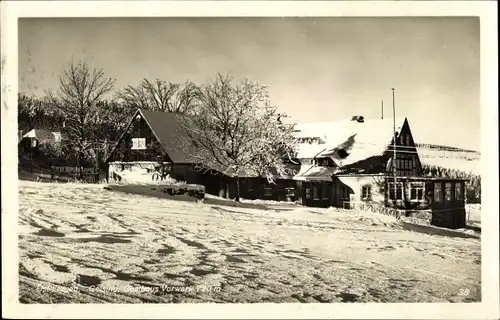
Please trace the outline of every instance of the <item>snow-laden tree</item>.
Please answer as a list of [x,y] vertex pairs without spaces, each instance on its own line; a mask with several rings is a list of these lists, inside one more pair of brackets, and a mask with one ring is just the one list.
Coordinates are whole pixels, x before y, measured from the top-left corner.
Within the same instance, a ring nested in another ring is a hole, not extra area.
[[[106,77],[102,69],[91,68],[88,63],[82,61],[76,62],[72,61],[61,73],[59,79],[59,86],[56,93],[48,92],[51,105],[56,108],[64,118],[63,132],[65,145],[74,153],[80,165],[83,163],[86,157],[94,146],[95,142],[98,138],[98,128],[102,123],[101,119],[102,115],[99,104],[113,88],[115,80],[110,78]],[[80,169],[80,177],[83,178],[83,171]]]
[[188,81],[181,85],[158,79],[151,81],[147,79],[143,79],[139,85],[135,86],[128,86],[118,92],[117,96],[122,103],[128,106],[156,111],[170,112],[178,114],[183,114],[190,113],[196,95],[197,89],[194,83]]
[[232,176],[236,179],[237,190],[236,201],[239,201],[239,178],[241,173],[245,173],[268,178],[272,183],[277,175],[288,175],[290,170],[286,160],[292,158],[295,147],[295,140],[293,136],[294,125],[285,124],[281,121],[286,115],[278,113],[276,108],[271,105],[266,87],[254,81],[246,80],[236,83],[231,76],[218,74],[216,78],[199,87],[197,95],[196,111],[194,115],[183,117],[183,127],[189,139],[180,145],[205,169],[213,169]]

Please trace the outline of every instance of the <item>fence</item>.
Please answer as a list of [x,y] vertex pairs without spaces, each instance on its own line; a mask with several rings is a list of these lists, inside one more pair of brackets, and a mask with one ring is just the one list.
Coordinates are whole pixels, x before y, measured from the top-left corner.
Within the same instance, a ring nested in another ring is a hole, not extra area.
[[79,181],[89,183],[99,183],[105,176],[105,172],[98,170],[100,169],[87,167],[82,168],[83,176],[80,177],[80,167],[61,166],[41,167],[28,162],[19,162],[19,168],[30,174],[31,178],[35,178],[39,180],[57,181],[64,182]]
[[365,211],[370,211],[376,213],[385,214],[383,215],[391,216],[399,220],[405,211],[399,209],[389,208],[379,204],[371,203],[360,202],[344,201],[343,204],[343,208],[353,210],[357,209]]
[[52,179],[56,178],[65,177],[69,177],[76,181],[80,181],[90,183],[99,183],[100,179],[100,175],[104,173],[97,168],[91,167],[69,167],[53,166],[50,170]]

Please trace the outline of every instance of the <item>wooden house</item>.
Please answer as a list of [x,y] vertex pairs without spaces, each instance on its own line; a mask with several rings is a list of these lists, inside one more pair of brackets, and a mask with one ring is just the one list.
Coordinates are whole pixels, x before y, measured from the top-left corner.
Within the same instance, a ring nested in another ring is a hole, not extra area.
[[169,176],[177,180],[192,184],[201,184],[206,186],[207,193],[220,194],[225,190],[225,177],[214,172],[200,171],[200,164],[181,147],[180,143],[186,143],[187,136],[182,129],[182,119],[176,114],[164,112],[157,112],[139,109],[132,118],[105,161],[106,178],[120,180],[128,174],[145,172],[148,179],[162,179]]
[[[177,180],[192,184],[204,185],[207,193],[227,198],[236,198],[237,187],[233,172],[227,170],[205,169],[201,170],[202,166],[192,155],[197,151],[191,147],[186,149],[185,144],[191,142],[182,125],[182,118],[176,114],[138,109],[134,115],[121,136],[105,161],[106,165],[107,178],[111,179],[124,176],[134,170],[145,172],[145,177],[153,178],[153,172],[158,177],[164,178],[168,175]],[[240,171],[238,175],[240,179],[240,197],[250,199],[288,200],[293,201],[295,196],[293,191],[295,184],[291,177],[282,177],[277,175],[274,183],[269,182],[264,178],[251,173]],[[185,150],[190,150],[189,154]]]

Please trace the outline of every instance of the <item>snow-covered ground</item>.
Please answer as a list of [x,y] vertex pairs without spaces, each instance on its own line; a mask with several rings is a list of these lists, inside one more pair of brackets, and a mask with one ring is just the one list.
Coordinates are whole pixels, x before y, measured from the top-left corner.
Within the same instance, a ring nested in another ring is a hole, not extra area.
[[466,204],[467,223],[468,225],[480,227],[481,225],[481,204],[468,204],[467,206]]
[[105,190],[102,185],[70,184],[55,184],[20,181],[19,243],[20,247],[20,301],[25,303],[184,302],[471,302],[481,300],[480,265],[480,240],[476,234],[405,223],[383,215],[334,209],[305,208],[294,204],[258,201],[246,201],[240,204],[210,196],[201,201],[183,201],[174,197],[162,198]]
[[462,171],[478,175],[481,175],[481,164],[480,160],[476,159],[472,160],[451,158],[441,157],[421,157],[420,159],[423,165],[439,166],[444,168]]

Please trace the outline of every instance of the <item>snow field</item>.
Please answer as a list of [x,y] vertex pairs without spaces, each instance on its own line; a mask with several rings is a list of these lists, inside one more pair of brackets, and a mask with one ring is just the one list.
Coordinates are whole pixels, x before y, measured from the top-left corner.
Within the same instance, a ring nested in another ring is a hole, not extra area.
[[[476,234],[412,224],[374,213],[302,207],[295,204],[259,201],[234,202],[207,195],[203,201],[185,201],[176,197],[162,198],[107,190],[98,185],[74,184],[52,184],[20,181],[19,197],[20,301],[27,303],[79,303],[232,302],[457,302],[480,301],[480,240]],[[467,296],[459,295],[460,288],[469,290]]]

